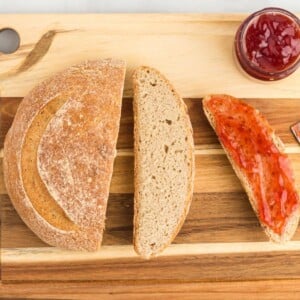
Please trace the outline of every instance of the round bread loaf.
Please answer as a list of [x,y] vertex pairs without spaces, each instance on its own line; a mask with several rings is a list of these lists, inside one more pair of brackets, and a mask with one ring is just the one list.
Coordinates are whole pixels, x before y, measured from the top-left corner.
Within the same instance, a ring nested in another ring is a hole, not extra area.
[[119,128],[125,71],[125,62],[106,58],[106,60],[90,61],[71,67],[40,84],[31,91],[20,104],[13,123],[6,137],[4,147],[4,173],[7,190],[13,204],[20,216],[30,229],[44,241],[51,245],[67,249],[86,250],[92,251],[98,249],[101,243],[104,226],[107,203]]

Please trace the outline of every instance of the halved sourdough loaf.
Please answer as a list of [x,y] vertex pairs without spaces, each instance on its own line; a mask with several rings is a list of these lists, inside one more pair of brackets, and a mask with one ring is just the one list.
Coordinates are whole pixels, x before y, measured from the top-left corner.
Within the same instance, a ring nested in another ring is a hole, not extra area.
[[166,78],[156,70],[148,67],[140,67],[135,72],[133,76],[134,100],[133,104],[134,110],[134,137],[135,171],[134,221],[134,245],[136,252],[144,258],[149,258],[157,255],[173,241],[179,231],[186,217],[192,200],[194,173],[194,149],[192,128],[185,104]]
[[90,61],[71,67],[40,84],[29,93],[20,104],[13,123],[5,139],[4,152],[4,169],[5,181],[8,193],[15,208],[28,227],[47,243],[61,248],[92,251],[98,249],[101,243],[105,220],[106,208],[116,149],[116,145],[119,128],[123,88],[125,73],[125,63],[119,60],[108,59],[96,61]]
[[[233,109],[235,105],[241,103],[245,109],[249,108],[248,113],[253,114],[252,120],[260,124],[261,132],[257,132],[257,137],[247,136],[249,143],[255,143],[257,139],[263,143],[263,139],[258,135],[267,134],[268,136],[268,142],[273,144],[274,150],[275,151],[283,154],[285,167],[288,167],[288,173],[292,172],[287,156],[284,155],[284,145],[278,136],[276,136],[274,131],[270,126],[267,121],[257,110],[253,109],[250,106],[231,96],[225,95],[208,95],[203,100],[203,107],[206,117],[217,134],[221,144],[234,170],[247,194],[252,207],[261,225],[269,239],[272,241],[281,243],[290,240],[294,234],[299,222],[300,208],[299,197],[295,185],[294,178],[292,178],[292,193],[296,200],[293,210],[290,212],[284,225],[281,233],[277,232],[265,223],[260,216],[259,209],[258,200],[255,195],[253,186],[249,181],[245,172],[242,168],[240,168],[233,156],[224,144],[217,129],[218,125],[213,112],[208,105],[212,99],[217,99],[222,103],[229,103]],[[220,114],[227,118],[239,120],[240,124],[241,130],[251,130],[253,133],[253,127],[244,120],[237,119],[240,116],[236,116],[233,111],[230,113],[226,112],[220,104],[218,108]],[[272,200],[273,206],[269,206],[272,214],[272,210],[278,209],[278,205],[274,205],[275,199],[271,199],[268,194],[265,186],[261,185],[261,188],[264,193],[268,203]],[[255,154],[260,156],[262,160],[270,160],[268,151],[263,151],[260,153]],[[272,180],[276,180],[276,174],[268,175],[267,171],[262,168],[260,176],[272,176]],[[240,137],[235,137],[234,141],[239,147],[243,147],[239,138]],[[281,207],[282,213],[286,213],[287,211],[286,207]],[[231,128],[226,128],[227,132],[230,132]],[[268,178],[264,178],[265,182],[267,182]],[[233,137],[229,137],[232,141]],[[244,164],[249,163],[250,162],[244,162]]]

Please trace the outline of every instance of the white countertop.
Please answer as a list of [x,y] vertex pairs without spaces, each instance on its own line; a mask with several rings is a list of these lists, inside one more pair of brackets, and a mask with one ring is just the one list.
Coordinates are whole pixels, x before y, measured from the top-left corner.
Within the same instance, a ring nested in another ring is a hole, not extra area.
[[187,12],[202,13],[200,12],[211,13],[234,12],[252,12],[268,6],[276,6],[284,8],[294,12],[300,12],[300,0],[0,0],[0,13],[102,13],[106,12],[113,13],[134,13],[139,12],[143,13],[166,12],[175,12],[173,13]]

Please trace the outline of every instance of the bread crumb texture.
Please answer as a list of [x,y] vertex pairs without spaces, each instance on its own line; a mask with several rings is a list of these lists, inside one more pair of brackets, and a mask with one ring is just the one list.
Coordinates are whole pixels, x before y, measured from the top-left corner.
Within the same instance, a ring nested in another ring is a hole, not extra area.
[[192,129],[184,102],[165,78],[156,70],[144,67],[137,70],[134,76],[135,92],[134,98],[135,118],[135,153],[136,182],[135,186],[136,214],[135,224],[136,228],[136,247],[139,253],[147,258],[156,255],[171,242],[176,235],[182,224],[186,215],[190,201],[193,182],[193,171],[194,165],[193,150]]

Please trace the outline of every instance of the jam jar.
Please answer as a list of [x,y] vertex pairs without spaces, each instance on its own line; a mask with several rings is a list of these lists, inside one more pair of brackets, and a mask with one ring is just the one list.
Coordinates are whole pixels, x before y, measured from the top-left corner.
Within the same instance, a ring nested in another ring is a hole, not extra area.
[[298,17],[288,11],[278,8],[271,7],[256,12],[249,16],[240,26],[236,33],[234,47],[236,57],[238,62],[244,71],[254,78],[266,81],[271,81],[283,79],[295,71],[298,67],[300,63],[300,21]]

